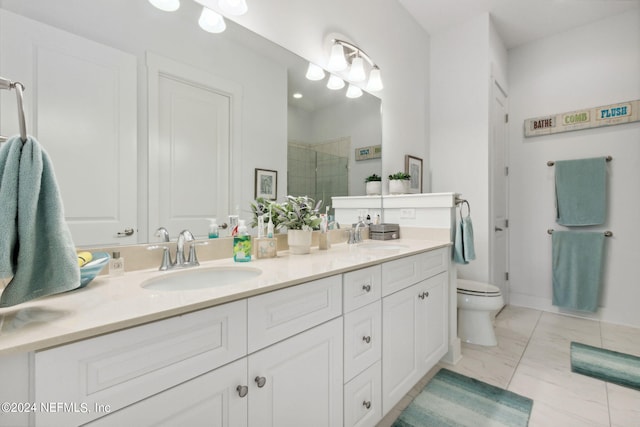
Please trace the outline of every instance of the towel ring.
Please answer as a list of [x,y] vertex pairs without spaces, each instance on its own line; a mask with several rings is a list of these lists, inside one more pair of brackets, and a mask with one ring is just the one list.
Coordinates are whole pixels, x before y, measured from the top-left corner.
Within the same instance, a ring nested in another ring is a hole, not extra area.
[[466,200],[462,200],[460,206],[460,217],[462,221],[463,215],[462,213],[463,209],[463,205],[466,204],[468,210],[467,217],[470,216],[470,205],[468,201]]

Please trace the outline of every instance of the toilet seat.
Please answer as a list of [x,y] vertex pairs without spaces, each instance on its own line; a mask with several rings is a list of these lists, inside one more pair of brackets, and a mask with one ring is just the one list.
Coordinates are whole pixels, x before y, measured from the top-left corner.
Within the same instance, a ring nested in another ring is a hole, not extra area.
[[486,283],[467,280],[462,279],[458,279],[457,292],[460,294],[483,297],[500,297],[501,295],[500,289],[497,286]]

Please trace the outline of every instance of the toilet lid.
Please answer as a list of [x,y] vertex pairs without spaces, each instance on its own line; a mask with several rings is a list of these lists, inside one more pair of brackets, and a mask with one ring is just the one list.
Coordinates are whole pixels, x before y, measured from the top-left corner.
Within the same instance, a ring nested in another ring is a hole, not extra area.
[[483,296],[488,297],[496,297],[501,295],[500,289],[496,286],[491,284],[461,279],[457,279],[457,292],[462,294],[471,295]]

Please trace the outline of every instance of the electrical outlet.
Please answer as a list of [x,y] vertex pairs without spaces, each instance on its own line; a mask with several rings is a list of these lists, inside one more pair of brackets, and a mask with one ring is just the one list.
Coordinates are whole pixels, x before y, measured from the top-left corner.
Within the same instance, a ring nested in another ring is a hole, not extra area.
[[415,219],[416,215],[415,209],[409,209],[405,208],[400,210],[400,218],[403,219]]

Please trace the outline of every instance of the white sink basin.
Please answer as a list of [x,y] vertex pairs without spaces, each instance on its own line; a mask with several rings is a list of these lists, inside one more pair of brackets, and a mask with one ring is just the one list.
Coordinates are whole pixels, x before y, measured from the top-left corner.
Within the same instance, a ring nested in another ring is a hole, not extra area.
[[213,267],[211,268],[198,268],[166,273],[161,276],[146,280],[140,285],[146,289],[152,290],[175,291],[204,289],[228,285],[242,282],[258,276],[263,272],[259,269],[253,268],[229,267]]
[[362,243],[357,246],[360,248],[370,250],[393,250],[408,249],[408,246],[393,243],[373,242],[369,242],[365,243]]

